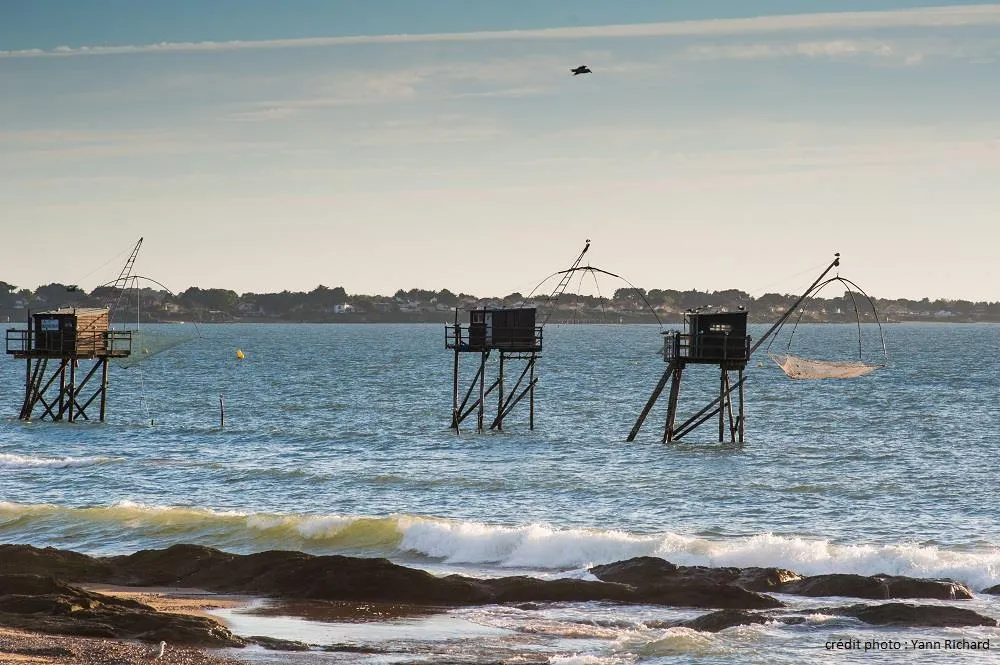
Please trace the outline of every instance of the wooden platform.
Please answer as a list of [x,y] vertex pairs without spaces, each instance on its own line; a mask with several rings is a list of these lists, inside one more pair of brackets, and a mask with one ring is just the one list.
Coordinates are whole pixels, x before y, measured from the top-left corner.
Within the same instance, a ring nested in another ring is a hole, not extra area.
[[77,331],[72,333],[72,338],[62,339],[60,333],[50,333],[43,348],[37,348],[37,333],[22,329],[7,329],[6,334],[6,353],[18,359],[35,358],[57,359],[69,357],[78,360],[104,358],[123,358],[131,355],[132,331],[128,330],[117,331],[111,330],[88,332]]

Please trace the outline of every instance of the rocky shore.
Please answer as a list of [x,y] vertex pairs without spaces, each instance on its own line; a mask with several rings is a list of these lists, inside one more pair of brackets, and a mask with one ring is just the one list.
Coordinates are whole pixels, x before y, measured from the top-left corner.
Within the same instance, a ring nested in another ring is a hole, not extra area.
[[[271,648],[299,648],[303,646],[238,635],[202,612],[198,601],[186,609],[148,602],[158,596],[127,590],[152,587],[202,589],[218,594],[241,594],[287,600],[309,600],[346,604],[383,603],[434,611],[469,605],[512,604],[529,609],[536,603],[599,601],[715,610],[693,620],[671,623],[709,632],[735,625],[773,621],[793,623],[802,621],[803,610],[792,612],[773,593],[813,597],[847,597],[879,602],[809,610],[849,616],[873,625],[916,626],[998,626],[997,620],[954,605],[904,603],[905,599],[932,599],[959,602],[973,598],[973,590],[956,581],[882,575],[870,576],[842,574],[805,576],[780,568],[717,568],[675,565],[662,559],[645,556],[589,569],[596,580],[563,579],[545,580],[523,576],[482,579],[453,575],[440,577],[382,559],[311,555],[287,550],[240,555],[196,545],[178,545],[162,550],[145,550],[127,556],[95,557],[64,550],[18,545],[0,545],[0,628],[31,633],[133,641],[154,645],[164,640],[174,649],[193,647],[237,647],[255,643]],[[31,657],[30,649],[66,649],[82,660],[54,660],[34,662],[90,662],[85,641],[67,648],[49,640],[28,646],[12,637],[26,633],[6,632],[0,640],[0,662],[13,653]],[[172,662],[232,662],[203,654]]]

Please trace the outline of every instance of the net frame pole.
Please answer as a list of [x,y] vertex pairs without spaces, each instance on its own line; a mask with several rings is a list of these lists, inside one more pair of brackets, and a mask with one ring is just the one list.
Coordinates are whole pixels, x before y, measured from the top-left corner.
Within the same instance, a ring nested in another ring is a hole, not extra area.
[[809,295],[831,270],[840,265],[840,253],[837,252],[833,261],[823,272],[781,317],[752,345],[748,354],[748,360],[757,349],[772,335],[776,332]]

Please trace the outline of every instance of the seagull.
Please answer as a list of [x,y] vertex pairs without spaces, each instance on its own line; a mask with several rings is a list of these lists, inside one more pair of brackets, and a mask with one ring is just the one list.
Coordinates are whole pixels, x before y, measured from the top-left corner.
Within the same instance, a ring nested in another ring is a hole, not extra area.
[[153,660],[161,658],[165,654],[166,642],[161,640],[158,647],[154,647],[149,653],[149,659]]
[[570,70],[573,74],[573,76],[584,74],[592,73],[592,70],[586,65],[582,65],[577,67]]

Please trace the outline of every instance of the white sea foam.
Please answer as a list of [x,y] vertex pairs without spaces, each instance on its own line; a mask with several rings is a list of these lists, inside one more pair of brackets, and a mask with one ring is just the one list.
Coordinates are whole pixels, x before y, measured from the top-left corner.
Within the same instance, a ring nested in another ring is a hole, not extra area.
[[616,656],[598,657],[600,656],[572,654],[574,655],[562,655],[550,656],[549,661],[550,665],[621,665],[634,662],[635,658]]
[[63,457],[43,457],[37,456],[0,453],[0,469],[27,469],[44,467],[49,468],[64,468],[104,464],[117,461],[117,458],[107,457],[84,457],[78,458],[69,456]]
[[784,567],[805,575],[828,573],[886,574],[957,579],[978,590],[1000,583],[1000,547],[986,547],[973,550],[956,550],[916,544],[846,544],[766,533],[744,538],[710,539],[670,533],[636,535],[619,530],[562,529],[542,524],[508,526],[406,515],[376,516],[280,514],[195,507],[151,505],[122,500],[114,505],[82,508],[0,502],[0,520],[7,522],[4,539],[16,538],[22,529],[36,539],[42,534],[68,544],[67,534],[88,533],[97,528],[122,533],[143,546],[162,546],[168,536],[170,542],[194,542],[245,551],[269,549],[299,549],[323,553],[369,551],[388,556],[420,556],[448,563],[535,572],[541,576],[592,579],[588,567],[640,556],[658,556],[679,565]]
[[480,523],[411,519],[399,525],[404,534],[399,547],[452,563],[492,564],[502,567],[571,570],[585,569],[594,564],[607,563],[639,556],[657,556],[681,565],[730,566],[768,566],[783,567],[807,575],[838,572],[868,575],[882,573],[920,577],[945,577],[960,580],[978,589],[1000,583],[1000,548],[966,551],[945,550],[938,547],[906,544],[868,545],[843,545],[824,540],[761,534],[746,538],[712,540],[675,534],[637,535],[616,531],[557,529],[537,524],[520,527],[491,526]]
[[644,645],[638,650],[642,655],[648,657],[664,656],[684,654],[695,654],[704,656],[724,654],[730,651],[716,635],[699,632],[689,628],[675,627],[667,630],[660,639],[655,640]]
[[493,526],[479,523],[421,519],[407,521],[399,525],[404,535],[399,547],[432,557],[441,558],[448,563],[488,563],[517,568],[568,569],[586,567],[590,564],[618,560],[652,553],[660,539],[654,536],[637,536],[618,531],[571,529],[558,529],[538,524],[515,527]]

